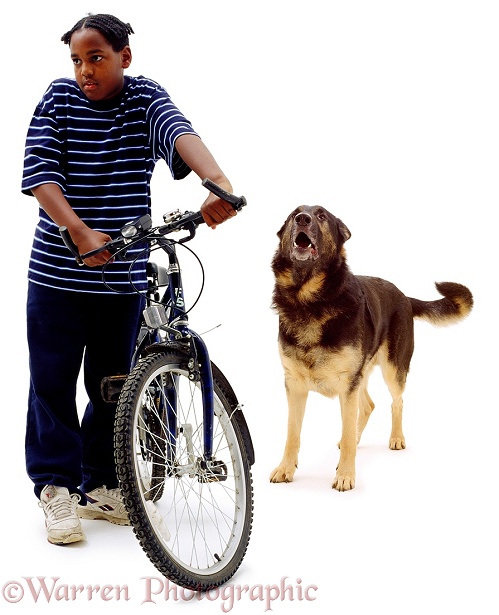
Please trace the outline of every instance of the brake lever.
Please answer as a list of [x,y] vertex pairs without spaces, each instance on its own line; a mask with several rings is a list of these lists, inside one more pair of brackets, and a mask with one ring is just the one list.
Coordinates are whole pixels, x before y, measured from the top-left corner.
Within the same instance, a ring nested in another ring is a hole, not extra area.
[[[76,245],[73,241],[66,226],[59,226],[59,232],[66,246],[74,257],[79,266],[85,266],[84,260],[102,252],[107,250],[113,254],[121,249],[119,246],[123,243],[123,238],[118,238],[109,242],[103,246],[94,250],[84,253],[81,256]],[[114,245],[119,245],[114,251]],[[119,260],[121,255],[116,255]]]
[[186,225],[184,226],[184,230],[188,230],[189,234],[189,235],[185,236],[178,240],[178,244],[182,244],[193,239],[196,233],[196,230],[198,225],[195,221],[191,221]]
[[124,241],[122,237],[119,237],[115,239],[108,242],[99,248],[87,252],[80,256],[81,259],[86,259],[106,251],[110,252],[114,256],[116,253],[118,259],[120,259],[119,252],[124,244]]

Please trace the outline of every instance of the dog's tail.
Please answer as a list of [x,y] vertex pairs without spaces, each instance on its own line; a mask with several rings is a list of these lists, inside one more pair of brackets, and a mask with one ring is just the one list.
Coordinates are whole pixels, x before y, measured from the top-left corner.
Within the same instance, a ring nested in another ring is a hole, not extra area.
[[443,297],[442,299],[431,301],[426,301],[410,298],[414,318],[425,320],[436,326],[446,326],[457,322],[465,318],[471,312],[473,305],[473,296],[469,289],[465,286],[457,283],[449,282],[440,282],[435,284],[436,288]]

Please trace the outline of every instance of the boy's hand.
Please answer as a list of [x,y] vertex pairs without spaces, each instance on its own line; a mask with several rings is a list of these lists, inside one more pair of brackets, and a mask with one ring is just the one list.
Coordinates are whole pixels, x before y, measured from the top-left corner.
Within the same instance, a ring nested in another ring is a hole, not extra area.
[[212,195],[204,202],[201,208],[201,212],[207,225],[214,229],[215,229],[217,225],[236,215],[237,213],[234,209],[231,204],[213,195]]
[[[107,242],[111,240],[111,237],[105,233],[99,232],[86,227],[85,229],[81,229],[76,232],[71,233],[73,240],[77,247],[80,254],[81,255],[101,247]],[[106,250],[83,261],[87,266],[94,267],[103,265],[111,259],[112,255]]]

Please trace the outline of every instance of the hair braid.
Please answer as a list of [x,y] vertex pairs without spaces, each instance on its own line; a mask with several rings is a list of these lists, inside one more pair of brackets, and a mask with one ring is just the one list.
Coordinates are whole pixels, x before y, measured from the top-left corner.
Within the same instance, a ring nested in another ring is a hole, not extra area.
[[71,38],[74,33],[85,28],[92,28],[98,30],[107,40],[111,45],[114,51],[121,51],[125,46],[129,45],[129,35],[135,33],[129,23],[124,23],[115,16],[108,14],[89,14],[77,22],[72,29],[65,33],[60,40],[66,44],[70,44]]

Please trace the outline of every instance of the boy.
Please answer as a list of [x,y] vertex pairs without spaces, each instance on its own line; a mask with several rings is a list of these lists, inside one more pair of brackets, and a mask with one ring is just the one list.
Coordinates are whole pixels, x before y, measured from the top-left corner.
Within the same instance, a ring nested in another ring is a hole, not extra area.
[[[49,543],[65,544],[85,539],[79,518],[106,519],[119,524],[130,523],[122,503],[114,467],[113,446],[114,409],[101,400],[100,383],[103,377],[128,372],[143,301],[131,290],[126,264],[117,262],[110,268],[110,286],[120,292],[114,293],[101,282],[101,267],[111,255],[107,251],[85,260],[85,267],[79,267],[61,241],[57,227],[66,226],[81,255],[97,248],[117,234],[125,222],[150,212],[150,179],[157,159],[164,158],[176,180],[183,178],[192,170],[201,178],[208,177],[231,193],[232,186],[190,124],[172,102],[164,89],[148,78],[124,76],[132,60],[129,38],[133,28],[111,15],[87,15],[61,38],[69,46],[76,78],[54,80],[38,105],[28,131],[22,189],[24,193],[35,196],[40,206],[40,219],[36,229],[30,263],[27,311],[30,381],[26,442],[26,465],[45,514]],[[210,194],[200,209],[207,224],[213,228],[235,214],[230,205]],[[89,400],[80,426],[78,418],[75,397],[77,379],[83,361],[85,386]],[[145,256],[134,272],[134,285],[145,279]]]

